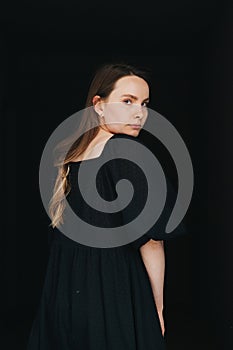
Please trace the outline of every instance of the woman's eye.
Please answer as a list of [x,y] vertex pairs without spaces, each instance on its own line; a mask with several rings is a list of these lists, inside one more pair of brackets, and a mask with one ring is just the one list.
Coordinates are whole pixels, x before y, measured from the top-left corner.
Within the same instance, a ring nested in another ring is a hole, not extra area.
[[[132,101],[129,99],[122,101],[128,105],[132,104]],[[148,103],[149,102],[143,102],[142,105],[143,107],[147,107]]]
[[123,101],[127,104],[131,104],[132,102],[132,101],[128,99]]

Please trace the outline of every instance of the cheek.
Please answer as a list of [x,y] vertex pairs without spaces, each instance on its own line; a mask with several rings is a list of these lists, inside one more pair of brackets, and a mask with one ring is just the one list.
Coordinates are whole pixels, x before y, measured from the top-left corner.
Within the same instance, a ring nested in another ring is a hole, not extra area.
[[143,118],[147,119],[148,115],[148,110],[145,110],[143,113]]
[[108,106],[105,111],[105,118],[106,122],[112,122],[117,121],[115,122],[123,121],[121,122],[128,121],[132,114],[132,112],[128,106],[120,105],[111,105],[113,106]]

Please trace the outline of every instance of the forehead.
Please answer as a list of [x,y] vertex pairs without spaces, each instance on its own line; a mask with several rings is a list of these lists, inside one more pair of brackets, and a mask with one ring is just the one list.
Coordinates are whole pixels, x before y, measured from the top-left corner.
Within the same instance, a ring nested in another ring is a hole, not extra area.
[[148,98],[149,96],[149,88],[147,82],[143,79],[137,76],[126,76],[121,78],[116,82],[113,92],[112,90],[112,94],[116,95],[129,94],[134,95],[140,98]]

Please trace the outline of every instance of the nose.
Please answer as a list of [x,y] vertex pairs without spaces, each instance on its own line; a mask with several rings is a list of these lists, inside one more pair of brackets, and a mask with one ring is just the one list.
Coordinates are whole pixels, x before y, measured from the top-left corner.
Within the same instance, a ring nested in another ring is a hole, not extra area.
[[143,111],[143,107],[140,105],[138,106],[137,106],[135,114],[135,117],[138,118],[142,119],[144,115]]

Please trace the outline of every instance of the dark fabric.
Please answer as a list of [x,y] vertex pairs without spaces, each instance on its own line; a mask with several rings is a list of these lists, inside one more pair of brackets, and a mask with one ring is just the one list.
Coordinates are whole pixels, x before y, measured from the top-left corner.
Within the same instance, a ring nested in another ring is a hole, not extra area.
[[[148,275],[141,257],[139,247],[150,239],[161,239],[169,236],[162,236],[164,218],[158,225],[154,227],[147,233],[133,242],[115,248],[97,248],[86,246],[74,241],[66,236],[57,229],[49,229],[49,238],[50,252],[44,285],[38,310],[33,323],[28,341],[27,350],[155,350],[165,350],[165,341],[162,335],[158,316]],[[115,184],[122,176],[129,179],[135,188],[134,202],[130,204],[122,213],[100,213],[87,205],[83,199],[79,190],[77,177],[81,162],[70,163],[69,181],[71,186],[71,190],[67,198],[70,205],[77,214],[89,223],[103,227],[120,226],[128,222],[138,215],[146,200],[148,189],[142,172],[137,172],[132,162],[121,159],[113,159],[103,166],[97,177],[97,187],[100,194],[103,198],[110,201],[116,198]],[[109,151],[112,155],[116,155],[116,144],[114,145],[108,140],[101,155]],[[116,133],[110,139],[131,138],[133,137]],[[168,216],[171,207],[166,210]],[[177,234],[181,234],[185,231],[180,230]]]

